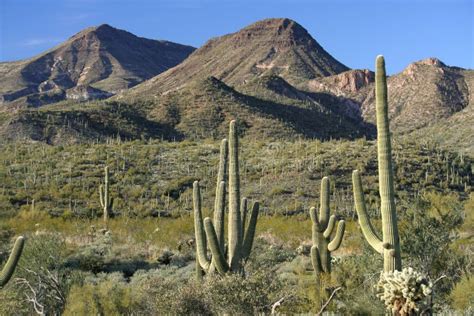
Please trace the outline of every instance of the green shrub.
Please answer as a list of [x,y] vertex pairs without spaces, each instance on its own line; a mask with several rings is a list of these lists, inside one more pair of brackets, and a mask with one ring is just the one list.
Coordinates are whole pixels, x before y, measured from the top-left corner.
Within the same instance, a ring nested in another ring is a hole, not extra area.
[[456,284],[453,290],[450,295],[450,298],[452,302],[452,306],[458,311],[465,312],[470,309],[474,308],[474,275],[469,274],[463,276],[460,281]]

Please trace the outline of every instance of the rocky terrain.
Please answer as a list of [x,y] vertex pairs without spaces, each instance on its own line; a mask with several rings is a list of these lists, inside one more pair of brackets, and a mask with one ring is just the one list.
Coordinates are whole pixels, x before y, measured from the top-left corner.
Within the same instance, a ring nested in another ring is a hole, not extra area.
[[85,29],[51,50],[27,60],[0,63],[0,107],[5,111],[32,106],[37,107],[42,105],[67,99],[77,101],[83,101],[93,99],[104,99],[154,76],[180,63],[195,49],[192,47],[165,41],[152,40],[138,37],[128,32],[105,25]]
[[[193,48],[168,42],[143,39],[106,25],[82,31],[64,43],[44,54],[26,61],[0,64],[0,74],[2,101],[0,117],[0,132],[5,139],[32,139],[54,143],[91,141],[118,135],[131,139],[147,137],[172,139],[221,137],[225,130],[225,121],[237,117],[242,121],[245,135],[256,138],[293,139],[297,137],[325,139],[338,138],[352,139],[363,136],[370,138],[374,136],[374,73],[367,69],[350,69],[327,53],[308,32],[295,21],[283,18],[262,20],[233,33],[214,38],[193,52]],[[473,123],[472,92],[473,70],[449,66],[434,57],[409,64],[402,72],[389,77],[388,82],[391,123],[394,133],[414,133],[420,137],[443,135],[434,139],[448,146],[453,143],[460,144],[459,149],[471,152],[474,145],[471,135]],[[86,100],[111,97],[107,101],[80,103]],[[26,103],[39,109],[24,109]]]

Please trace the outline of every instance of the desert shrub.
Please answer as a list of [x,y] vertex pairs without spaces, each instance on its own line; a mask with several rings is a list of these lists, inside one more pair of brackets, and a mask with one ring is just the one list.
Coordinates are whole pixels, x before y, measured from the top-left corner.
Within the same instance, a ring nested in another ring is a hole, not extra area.
[[474,308],[474,277],[471,273],[470,275],[464,275],[458,283],[454,287],[450,294],[450,298],[452,302],[452,306],[458,311],[467,312]]
[[[11,293],[3,295],[16,297],[16,302],[22,304],[6,314],[21,315],[24,310],[25,314],[41,313],[48,315],[54,315],[59,314],[63,311],[70,288],[75,284],[81,282],[82,277],[81,273],[68,269],[64,264],[68,254],[68,250],[64,241],[61,237],[55,234],[42,234],[37,236],[33,235],[28,238],[14,279],[7,290]],[[7,306],[15,303],[10,301]]]
[[255,242],[253,246],[247,267],[255,270],[263,268],[271,269],[284,262],[291,261],[296,255],[295,251],[287,247],[285,247],[281,244],[271,240],[259,237],[261,238],[256,238]]
[[337,285],[342,287],[331,308],[338,313],[349,315],[380,315],[384,314],[384,307],[382,303],[378,303],[374,287],[377,282],[383,266],[382,257],[373,253],[367,244],[363,244],[361,253],[341,258],[341,262],[334,266],[333,276]]
[[130,315],[136,310],[139,305],[137,301],[133,299],[131,287],[127,285],[121,273],[112,273],[98,278],[81,286],[76,285],[71,289],[70,294],[67,300],[67,304],[65,308],[64,315]]
[[[462,204],[456,203],[451,203],[451,209],[440,199],[438,195],[429,195],[429,199],[422,199],[415,202],[412,207],[408,209],[405,215],[406,219],[401,226],[400,234],[401,238],[404,266],[411,266],[416,270],[427,274],[432,280],[436,280],[442,276],[446,276],[434,285],[433,289],[434,293],[434,306],[435,310],[441,310],[447,303],[446,299],[455,284],[462,276],[465,272],[465,268],[467,265],[467,258],[463,251],[454,247],[454,244],[459,238],[457,231],[462,223]],[[452,195],[446,199],[451,199]]]
[[104,270],[107,261],[111,252],[112,240],[111,234],[107,230],[102,232],[98,232],[93,238],[95,239],[92,242],[81,248],[73,255],[69,259],[68,257],[67,265],[73,268],[91,272],[96,273]]
[[269,271],[260,270],[253,273],[244,278],[234,274],[222,278],[216,277],[207,278],[203,288],[210,303],[214,314],[218,314],[231,313],[249,315],[264,312],[269,312],[273,303],[289,293],[285,293],[284,284]]

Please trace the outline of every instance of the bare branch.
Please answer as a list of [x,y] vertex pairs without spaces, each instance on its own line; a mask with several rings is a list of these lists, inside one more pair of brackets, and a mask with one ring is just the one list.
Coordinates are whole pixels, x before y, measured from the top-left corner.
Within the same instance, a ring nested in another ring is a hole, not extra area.
[[335,289],[334,289],[332,293],[329,298],[316,315],[318,316],[322,315],[322,314],[329,304],[334,297],[337,291],[341,290],[342,288],[343,287],[339,287]]

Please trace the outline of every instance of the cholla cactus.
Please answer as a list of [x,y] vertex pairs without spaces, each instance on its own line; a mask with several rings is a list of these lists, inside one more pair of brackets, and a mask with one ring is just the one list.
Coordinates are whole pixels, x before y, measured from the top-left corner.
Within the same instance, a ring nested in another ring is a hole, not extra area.
[[382,272],[379,281],[376,286],[378,297],[383,300],[387,309],[392,311],[393,315],[414,315],[422,311],[430,308],[430,301],[433,285],[425,275],[415,271],[410,266],[409,268],[405,268],[401,271],[386,272]]

